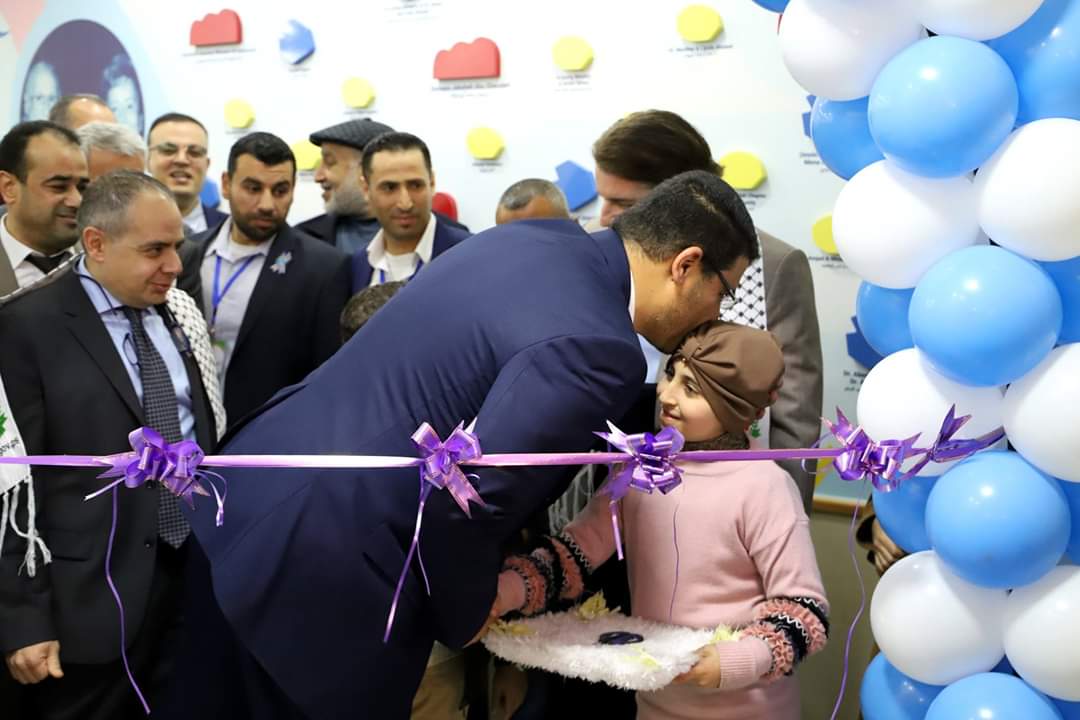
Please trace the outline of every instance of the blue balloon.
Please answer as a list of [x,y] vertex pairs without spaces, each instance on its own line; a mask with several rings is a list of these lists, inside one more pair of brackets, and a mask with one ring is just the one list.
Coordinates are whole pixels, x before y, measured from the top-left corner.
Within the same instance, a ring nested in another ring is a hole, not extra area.
[[926,720],[985,720],[989,718],[996,720],[1063,720],[1061,715],[1049,698],[1034,689],[1018,678],[1000,673],[980,673],[962,679],[946,687],[932,703],[926,715]]
[[931,549],[931,543],[927,534],[925,517],[928,499],[936,481],[937,477],[912,477],[902,482],[896,490],[885,492],[876,489],[872,490],[874,511],[886,534],[901,548],[910,554]]
[[781,13],[784,11],[789,0],[752,0],[757,4],[762,7],[771,11]]
[[818,97],[813,103],[810,122],[810,134],[821,160],[834,173],[847,181],[865,167],[884,158],[870,133],[867,114],[868,98],[846,101],[836,101]]
[[860,692],[861,711],[864,720],[922,720],[925,716],[930,704],[945,687],[925,684],[906,676],[889,663],[882,652],[871,661],[864,674]]
[[1018,124],[1024,124],[1035,120],[1054,117],[1080,118],[1080,75],[1077,71],[1077,63],[1080,56],[1080,0],[1046,0],[1029,20],[1014,31],[988,43],[1008,64],[1016,79],[1020,95]]
[[909,324],[916,347],[923,351],[935,369],[955,381],[972,386],[998,386],[1010,383],[1033,369],[1055,347],[1061,328],[1063,315],[1061,298],[1050,276],[1036,263],[996,246],[975,246],[953,252],[931,267],[920,280],[913,295],[909,315]]
[[1080,702],[1073,702],[1057,699],[1052,699],[1056,707],[1061,713],[1064,720],[1080,720]]
[[1063,326],[1057,343],[1062,344],[1080,342],[1080,256],[1065,261],[1041,263],[1042,267],[1046,270],[1055,283],[1061,297],[1063,305]]
[[1018,108],[1018,89],[1008,65],[984,44],[957,37],[939,36],[921,40],[897,54],[876,77],[869,99],[869,124],[874,140],[885,156],[910,173],[928,177],[953,177],[973,171],[988,159],[1013,130]]
[[1080,483],[1061,481],[1061,486],[1066,497],[1072,520],[1070,537],[1066,552],[1073,562],[1080,564]]
[[1032,466],[1017,453],[1010,451],[987,451],[973,456],[952,468],[939,478],[930,494],[926,511],[926,529],[934,549],[954,574],[983,587],[1008,589],[1026,585],[1040,578],[1060,562],[1069,540],[1071,524],[1069,508],[1060,483]]
[[864,281],[860,284],[856,301],[856,315],[859,327],[867,341],[875,351],[884,356],[915,346],[908,324],[909,309],[914,289],[893,289],[881,287]]

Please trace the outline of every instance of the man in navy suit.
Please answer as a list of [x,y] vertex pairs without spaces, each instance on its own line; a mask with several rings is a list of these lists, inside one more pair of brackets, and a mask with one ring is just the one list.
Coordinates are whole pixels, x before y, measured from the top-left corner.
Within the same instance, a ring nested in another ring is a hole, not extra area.
[[371,212],[382,227],[369,244],[355,252],[352,259],[352,292],[385,282],[407,280],[436,257],[471,235],[468,231],[432,213],[432,198],[436,187],[429,149],[421,139],[408,133],[392,132],[379,135],[366,145],[362,161],[363,187]]
[[[758,251],[753,224],[737,193],[714,174],[693,171],[661,184],[609,229],[591,236],[569,220],[522,221],[493,228],[450,250],[414,278],[339,351],[305,380],[279,393],[224,440],[224,453],[417,455],[410,437],[426,421],[445,439],[458,423],[476,418],[476,432],[486,453],[580,451],[592,446],[595,431],[630,408],[642,384],[646,368],[635,331],[669,352],[692,327],[717,316],[725,285],[735,285]],[[229,492],[223,528],[215,528],[212,508],[204,505],[188,515],[203,551],[188,607],[192,622],[190,657],[200,679],[184,674],[176,717],[285,718],[405,718],[435,640],[455,649],[477,637],[493,612],[502,545],[530,516],[564,491],[572,468],[477,468],[475,484],[485,503],[466,516],[445,492],[432,493],[425,508],[421,546],[430,597],[415,563],[408,568],[388,644],[382,641],[393,594],[410,544],[418,507],[416,470],[227,470]]]

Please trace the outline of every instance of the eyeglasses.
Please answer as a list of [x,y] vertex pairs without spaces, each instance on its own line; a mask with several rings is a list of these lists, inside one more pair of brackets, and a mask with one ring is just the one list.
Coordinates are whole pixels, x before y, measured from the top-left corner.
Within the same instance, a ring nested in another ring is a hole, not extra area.
[[173,143],[161,143],[150,148],[150,150],[158,153],[165,157],[170,158],[175,156],[179,153],[181,149],[185,150],[188,157],[193,160],[198,160],[207,157],[208,153],[207,148],[199,145],[193,145],[179,146]]
[[736,293],[734,288],[729,283],[722,272],[718,274],[724,289],[724,295],[730,302],[734,303],[736,300]]

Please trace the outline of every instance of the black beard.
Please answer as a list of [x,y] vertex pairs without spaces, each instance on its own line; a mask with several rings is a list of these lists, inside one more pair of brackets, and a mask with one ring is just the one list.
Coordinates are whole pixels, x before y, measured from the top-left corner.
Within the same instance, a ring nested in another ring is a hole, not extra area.
[[268,229],[264,230],[248,224],[248,223],[237,218],[232,220],[245,236],[257,242],[262,242],[271,238],[279,232],[282,224],[277,224]]

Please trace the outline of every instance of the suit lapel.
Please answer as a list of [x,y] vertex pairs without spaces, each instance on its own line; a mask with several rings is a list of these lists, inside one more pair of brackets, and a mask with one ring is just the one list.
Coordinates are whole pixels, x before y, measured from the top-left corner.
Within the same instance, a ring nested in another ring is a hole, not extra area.
[[10,261],[5,251],[0,247],[0,296],[8,295],[18,289],[17,279]]
[[68,319],[69,329],[101,370],[141,425],[145,422],[142,408],[123,363],[109,334],[82,287],[77,274],[72,272],[57,282],[63,287],[62,304]]
[[[287,225],[281,230],[269,249],[253,291],[246,308],[233,352],[234,359],[240,347],[251,333],[254,326],[266,305],[272,301],[278,290],[285,282],[287,273],[278,273],[271,271],[276,259],[288,251],[293,259],[297,259],[299,243]],[[292,271],[299,272],[299,268]]]

